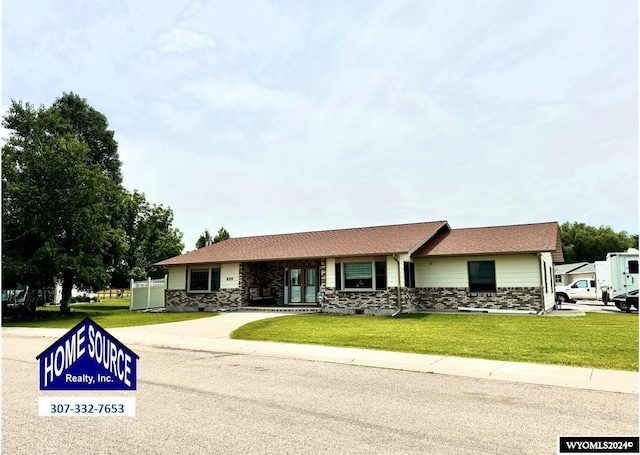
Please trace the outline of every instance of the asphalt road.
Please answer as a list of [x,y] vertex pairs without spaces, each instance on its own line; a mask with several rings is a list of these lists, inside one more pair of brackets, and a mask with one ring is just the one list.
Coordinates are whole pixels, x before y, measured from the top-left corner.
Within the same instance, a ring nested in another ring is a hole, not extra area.
[[638,431],[638,395],[633,395],[410,372],[258,356],[166,349],[129,345],[140,357],[138,365],[138,390],[134,392],[110,392],[114,395],[136,396],[137,417],[38,417],[38,396],[105,396],[109,393],[42,392],[38,390],[38,365],[35,357],[52,343],[52,339],[5,336],[3,340],[2,385],[2,454],[383,454],[556,454],[557,435],[635,435]]

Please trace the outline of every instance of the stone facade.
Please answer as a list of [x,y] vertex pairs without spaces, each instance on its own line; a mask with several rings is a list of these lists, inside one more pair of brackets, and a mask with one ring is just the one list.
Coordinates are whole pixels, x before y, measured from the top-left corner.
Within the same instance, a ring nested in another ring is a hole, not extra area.
[[167,312],[209,311],[216,311],[220,309],[238,309],[242,304],[242,300],[243,296],[240,289],[222,289],[213,293],[188,293],[184,290],[165,290],[165,307]]
[[248,305],[249,288],[255,286],[262,288],[269,287],[271,290],[275,305],[284,305],[284,290],[283,267],[280,263],[242,263],[240,266],[240,273],[243,278],[242,293],[244,297],[244,305]]
[[319,269],[320,274],[319,278],[321,287],[324,282],[324,260],[299,260],[297,261],[291,261],[248,263],[242,263],[240,267],[240,273],[243,278],[242,292],[245,297],[245,301],[244,305],[248,304],[249,287],[256,286],[261,288],[270,287],[274,299],[274,304],[279,305],[284,305],[284,268],[315,268]]
[[[326,293],[322,311],[339,313],[391,314],[398,309],[398,287],[389,287],[384,290],[368,291],[344,291],[326,287],[326,260],[293,260],[272,262],[240,263],[238,289],[222,289],[213,293],[188,293],[184,290],[167,290],[165,295],[166,311],[215,311],[219,309],[237,309],[255,302],[249,302],[249,287],[256,286],[262,288],[269,287],[273,296],[273,305],[284,305],[284,269],[317,267],[319,271],[319,287]],[[506,287],[491,293],[471,293],[468,288],[400,288],[401,309],[406,312],[440,309],[456,309],[460,307],[515,310],[541,311],[544,307],[542,292],[539,287]]]
[[241,263],[239,269],[238,288],[230,289],[222,289],[212,293],[188,293],[184,290],[165,290],[165,303],[166,311],[172,312],[189,311],[216,311],[220,309],[238,309],[251,303],[259,303],[249,301],[249,288],[255,286],[261,288],[270,287],[273,298],[273,305],[284,305],[284,268],[292,268],[315,267],[319,269],[320,287],[325,281],[324,260],[301,260],[297,261],[262,262],[250,263]]
[[370,291],[339,291],[334,288],[325,288],[325,301],[323,307],[323,311],[331,313],[351,313],[382,314],[393,313],[397,308],[397,287],[384,290]]
[[493,309],[514,310],[541,311],[544,307],[541,288],[536,287],[510,287],[506,288],[498,288],[496,292],[488,293],[469,292],[468,288],[419,288],[411,289],[408,298],[408,306],[418,311],[428,309],[456,309],[460,307]]

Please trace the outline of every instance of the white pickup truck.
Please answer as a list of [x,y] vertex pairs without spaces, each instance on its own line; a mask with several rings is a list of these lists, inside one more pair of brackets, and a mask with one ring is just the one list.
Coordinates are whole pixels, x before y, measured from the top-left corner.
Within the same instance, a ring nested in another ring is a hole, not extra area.
[[596,280],[581,278],[583,279],[578,279],[565,286],[556,285],[555,292],[556,290],[556,300],[560,303],[568,302],[585,299],[597,299],[598,297],[597,293]]

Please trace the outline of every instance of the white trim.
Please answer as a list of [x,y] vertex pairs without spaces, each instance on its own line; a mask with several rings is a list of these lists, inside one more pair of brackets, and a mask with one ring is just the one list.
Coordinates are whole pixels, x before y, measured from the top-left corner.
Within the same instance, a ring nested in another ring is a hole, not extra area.
[[[388,288],[388,268],[387,261],[373,259],[371,260],[357,260],[352,260],[342,260],[340,269],[342,289],[339,291],[350,292],[373,292],[385,290]],[[370,262],[371,266],[372,278],[371,277],[372,284],[372,288],[352,288],[346,286],[345,271],[345,265],[350,264],[365,264]],[[377,284],[376,280],[377,276],[376,269],[376,263],[385,263],[385,279],[386,285],[384,289],[377,289]]]
[[[196,294],[211,293],[219,291],[221,284],[219,282],[219,288],[215,290],[211,289],[212,270],[219,270],[219,281],[221,281],[221,267],[206,267],[208,268],[199,267],[197,268],[189,268],[188,270],[186,288],[186,293]],[[207,290],[191,290],[191,284],[192,272],[195,271],[201,272],[207,270]]]

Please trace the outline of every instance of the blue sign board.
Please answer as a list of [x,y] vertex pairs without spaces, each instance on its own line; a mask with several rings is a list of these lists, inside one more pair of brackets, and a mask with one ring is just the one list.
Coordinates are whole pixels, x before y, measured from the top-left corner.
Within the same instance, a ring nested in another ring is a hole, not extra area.
[[40,376],[40,390],[136,390],[136,381],[137,361],[139,357],[89,318],[85,318],[68,332],[38,356]]

